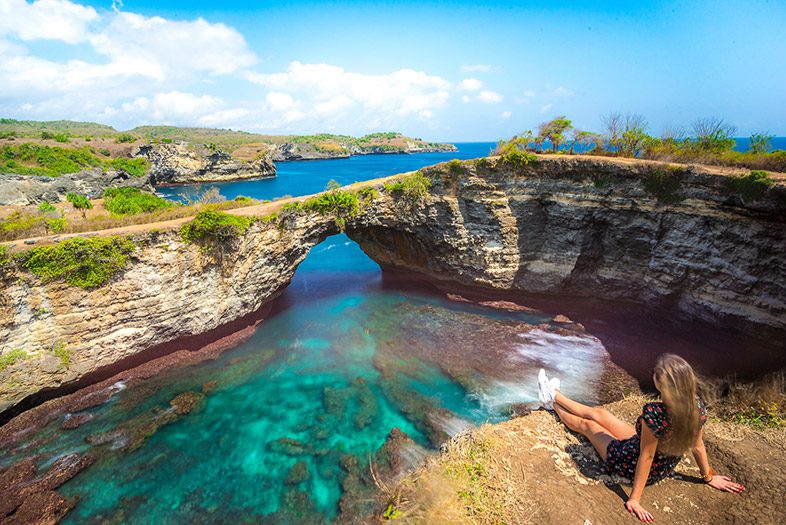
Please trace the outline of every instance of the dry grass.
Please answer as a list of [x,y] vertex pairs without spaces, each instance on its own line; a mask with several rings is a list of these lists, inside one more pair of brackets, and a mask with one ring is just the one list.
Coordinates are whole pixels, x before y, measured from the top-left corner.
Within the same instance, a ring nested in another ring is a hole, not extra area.
[[718,418],[725,420],[757,427],[765,427],[786,428],[786,375],[785,371],[779,371],[753,382],[742,382],[732,378],[721,380],[702,380],[702,396],[711,408],[711,413]]
[[532,509],[521,505],[521,494],[517,494],[516,487],[521,485],[523,472],[517,472],[508,455],[501,453],[510,443],[511,436],[503,436],[490,425],[485,425],[479,429],[457,436],[445,445],[445,449],[439,458],[432,458],[425,467],[406,477],[389,496],[388,515],[402,523],[454,524],[461,523],[484,525],[495,525],[515,523],[529,523],[533,514]]

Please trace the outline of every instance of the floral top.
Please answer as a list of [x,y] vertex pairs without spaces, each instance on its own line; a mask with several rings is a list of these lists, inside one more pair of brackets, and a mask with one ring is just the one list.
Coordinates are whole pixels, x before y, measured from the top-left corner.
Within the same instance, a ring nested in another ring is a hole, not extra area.
[[[607,458],[605,464],[606,471],[632,480],[634,477],[637,463],[640,452],[640,440],[643,422],[659,440],[668,432],[669,418],[665,405],[661,402],[652,402],[644,404],[641,416],[636,421],[636,435],[622,441],[616,440],[609,443],[607,450]],[[650,471],[647,484],[669,477],[683,456],[672,456],[656,452]],[[700,426],[706,422],[706,410],[702,401],[697,398],[700,417]]]

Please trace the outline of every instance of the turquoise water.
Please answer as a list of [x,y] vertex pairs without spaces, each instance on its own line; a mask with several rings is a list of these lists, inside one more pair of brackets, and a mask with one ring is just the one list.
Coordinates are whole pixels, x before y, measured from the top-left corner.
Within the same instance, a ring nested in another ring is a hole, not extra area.
[[[599,340],[589,335],[552,329],[549,316],[534,312],[518,312],[450,301],[443,296],[384,280],[380,268],[344,235],[337,235],[316,246],[298,269],[291,285],[275,303],[270,315],[247,341],[209,361],[164,372],[141,382],[113,385],[114,396],[105,404],[62,417],[2,456],[0,469],[23,457],[33,457],[43,468],[68,453],[90,453],[98,459],[59,490],[79,501],[64,523],[323,523],[358,520],[373,508],[374,483],[369,474],[370,462],[382,476],[391,457],[404,466],[412,466],[451,436],[471,426],[508,417],[513,407],[536,402],[535,374],[541,365],[558,376],[580,378],[564,385],[566,393],[588,402],[595,401],[609,366],[608,354]],[[380,163],[393,163],[386,171],[394,173],[435,162],[434,155],[404,155],[325,161],[330,169],[321,174],[318,162],[280,164],[279,183],[298,195],[318,190],[339,173],[355,181],[378,176]],[[271,198],[268,180],[220,185],[229,198],[236,192],[261,198]],[[59,428],[70,417],[90,418],[75,429]],[[191,399],[193,408],[177,413],[173,399]],[[407,441],[387,440],[394,428],[408,435]],[[467,157],[488,148],[485,143],[458,154]]]
[[267,179],[186,185],[158,188],[159,194],[176,199],[183,194],[191,196],[200,194],[212,187],[217,187],[223,196],[229,199],[242,195],[258,199],[273,199],[284,196],[301,196],[323,191],[328,181],[332,179],[343,185],[415,170],[423,167],[457,158],[462,160],[486,156],[496,144],[489,142],[457,143],[458,152],[354,156],[344,159],[280,162],[277,165],[277,176]]

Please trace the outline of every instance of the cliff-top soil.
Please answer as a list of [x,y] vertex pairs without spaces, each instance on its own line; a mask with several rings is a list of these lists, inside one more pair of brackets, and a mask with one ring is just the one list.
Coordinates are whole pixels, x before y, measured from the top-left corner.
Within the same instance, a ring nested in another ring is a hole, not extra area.
[[[604,473],[600,459],[587,440],[566,430],[553,413],[539,410],[528,415],[495,425],[486,425],[456,437],[443,448],[443,453],[403,479],[397,486],[384,487],[390,507],[385,506],[388,516],[395,515],[399,523],[427,523],[431,525],[454,523],[481,524],[624,524],[638,521],[623,508],[631,487],[629,481],[610,477]],[[739,495],[720,492],[704,484],[693,458],[687,456],[678,467],[675,476],[646,488],[641,502],[661,524],[773,524],[786,522],[786,512],[782,503],[786,494],[786,428],[760,430],[744,425],[719,421],[711,418],[705,428],[705,441],[712,467],[718,474],[727,475],[746,486],[746,491]],[[612,413],[629,422],[634,422],[646,400],[643,396],[633,396],[606,406]]]

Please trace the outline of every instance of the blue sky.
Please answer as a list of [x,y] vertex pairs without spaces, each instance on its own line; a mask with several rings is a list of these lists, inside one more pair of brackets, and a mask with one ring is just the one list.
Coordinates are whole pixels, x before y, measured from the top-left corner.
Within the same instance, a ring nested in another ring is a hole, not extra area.
[[277,134],[327,132],[357,134],[391,129],[434,140],[494,140],[536,127],[538,123],[564,113],[582,129],[600,129],[602,116],[612,111],[642,113],[655,135],[667,128],[688,128],[696,117],[719,116],[737,125],[739,136],[759,130],[786,136],[786,2],[520,2],[508,5],[489,2],[223,2],[126,0],[122,5],[104,1],[52,0],[0,0],[0,114],[16,118],[97,120],[122,128],[155,123],[225,127]]

